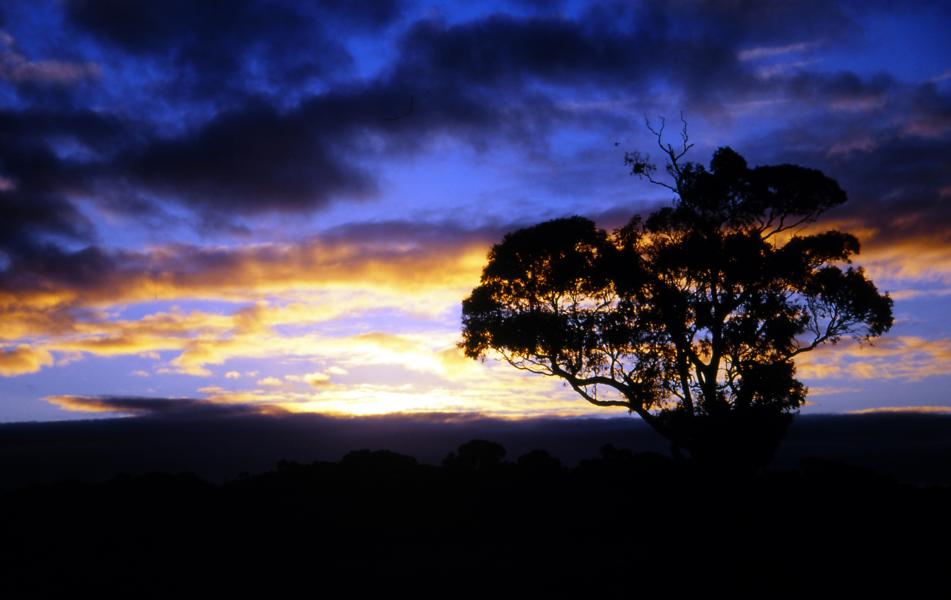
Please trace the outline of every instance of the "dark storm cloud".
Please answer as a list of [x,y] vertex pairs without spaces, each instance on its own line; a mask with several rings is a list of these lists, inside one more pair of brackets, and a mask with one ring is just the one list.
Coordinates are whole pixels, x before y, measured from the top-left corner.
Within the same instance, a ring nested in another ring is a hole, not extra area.
[[[161,213],[168,203],[186,207],[195,214],[196,229],[225,226],[242,217],[268,212],[311,212],[337,201],[363,200],[377,193],[376,163],[423,152],[435,138],[447,135],[482,149],[505,143],[527,147],[541,143],[560,124],[618,115],[580,115],[563,105],[586,94],[651,104],[657,83],[666,83],[682,106],[699,113],[739,99],[781,98],[842,111],[874,109],[891,119],[899,110],[918,119],[914,140],[897,126],[875,133],[875,146],[862,152],[830,153],[847,121],[837,114],[818,126],[783,133],[782,160],[830,169],[857,198],[875,194],[864,169],[874,168],[888,189],[902,189],[901,196],[931,223],[943,223],[941,197],[947,153],[948,96],[933,86],[912,89],[888,76],[799,73],[763,78],[742,54],[764,46],[766,54],[799,44],[830,44],[859,30],[851,15],[872,9],[821,0],[707,3],[654,1],[587,5],[579,16],[520,17],[498,14],[453,24],[428,18],[407,23],[397,37],[394,53],[376,75],[359,81],[347,77],[354,64],[342,41],[355,31],[374,34],[403,21],[399,2],[144,2],[72,0],[64,4],[66,20],[93,40],[168,78],[157,99],[186,115],[188,123],[170,133],[156,125],[165,115],[138,114],[120,119],[107,103],[94,111],[66,102],[55,108],[6,109],[0,115],[0,203],[4,282],[59,281],[69,272],[97,274],[96,284],[141,262],[91,247],[81,252],[61,245],[94,242],[93,226],[76,207],[76,198],[90,198],[111,210],[139,216]],[[189,112],[194,97],[211,103],[208,112]],[[293,91],[297,100],[289,104],[269,91]],[[330,82],[319,92],[309,90],[306,81]],[[795,143],[803,134],[816,138],[808,143]]]
[[338,197],[353,200],[369,197],[376,191],[376,180],[361,160],[380,157],[366,136],[379,136],[389,153],[418,151],[432,133],[439,131],[472,129],[491,120],[486,110],[457,94],[432,96],[417,88],[388,84],[312,97],[290,111],[281,111],[260,102],[220,115],[204,125],[176,138],[151,140],[112,165],[114,175],[179,202],[205,216],[297,211],[306,212],[325,206]]
[[196,131],[175,139],[153,141],[115,165],[119,174],[128,176],[151,190],[167,194],[169,198],[184,201],[199,212],[235,211],[242,214],[272,211],[307,211],[322,206],[335,196],[364,197],[374,190],[374,181],[364,170],[340,155],[340,133],[333,131],[332,115],[308,115],[299,109],[283,115],[269,106],[257,106],[221,115]]
[[769,160],[779,159],[820,169],[838,180],[852,200],[832,213],[835,217],[851,218],[878,231],[876,238],[880,242],[920,236],[934,236],[934,241],[947,240],[951,226],[951,174],[947,167],[951,162],[951,89],[937,87],[934,83],[906,84],[884,75],[863,78],[847,74],[816,76],[799,75],[791,80],[792,100],[826,108],[797,119],[751,144],[754,153]]
[[596,84],[615,90],[645,89],[662,80],[684,93],[691,105],[710,101],[709,94],[730,96],[760,84],[751,68],[740,59],[742,51],[759,49],[767,54],[832,43],[860,32],[860,27],[852,15],[863,12],[862,6],[846,7],[847,2],[769,0],[761,2],[734,1],[701,3],[688,1],[648,0],[640,2],[602,2],[585,4],[579,17],[552,16],[523,18],[502,14],[449,26],[437,21],[419,21],[406,35],[401,47],[402,60],[410,65],[427,69],[439,76],[469,83],[500,85],[534,79],[563,85]]
[[[66,16],[74,24],[128,51],[143,54],[165,54],[171,49],[187,48],[195,52],[212,49],[217,54],[223,51],[212,48],[223,44],[228,48],[253,45],[259,42],[267,44],[287,44],[313,31],[319,18],[333,18],[348,25],[362,27],[384,27],[401,15],[403,7],[399,0],[323,0],[319,2],[284,0],[207,0],[200,2],[173,0],[157,3],[146,0],[66,0]],[[243,42],[236,38],[246,36]]]
[[543,139],[553,125],[567,116],[553,99],[531,88],[535,81],[567,86],[597,84],[609,90],[643,89],[660,76],[690,88],[692,94],[712,97],[711,87],[752,77],[737,60],[733,41],[679,37],[652,22],[632,21],[631,30],[611,28],[593,16],[589,20],[529,19],[495,16],[451,27],[439,21],[419,21],[402,36],[393,65],[374,81],[314,95],[285,111],[258,100],[220,114],[208,122],[171,139],[157,139],[135,150],[114,166],[116,175],[197,210],[209,224],[216,214],[249,214],[268,211],[307,211],[325,206],[336,198],[359,199],[375,193],[375,178],[363,163],[396,154],[405,155],[421,150],[433,136],[449,134],[484,148],[493,137],[523,141]]
[[588,19],[538,18],[521,19],[505,15],[496,15],[480,20],[450,26],[438,21],[421,21],[410,29],[400,44],[400,59],[396,68],[397,73],[425,74],[428,80],[446,81],[461,86],[493,89],[517,94],[525,91],[522,87],[537,81],[563,86],[598,85],[616,91],[645,89],[658,79],[684,84],[699,92],[716,79],[721,84],[748,76],[737,62],[733,39],[681,36],[662,22],[628,19],[627,27],[619,28],[616,21],[604,22],[589,13]]
[[839,177],[850,186],[852,197],[863,201],[856,209],[864,223],[879,227],[883,236],[896,239],[912,233],[948,236],[951,229],[951,207],[947,201],[951,192],[951,176],[947,167],[951,162],[951,143],[946,139],[920,140],[897,135],[879,140],[875,147],[867,151],[857,151],[841,158],[830,160],[829,171],[843,174]]
[[[107,207],[141,215],[156,197],[184,205],[201,216],[199,227],[226,223],[235,216],[269,212],[310,212],[338,199],[355,200],[374,195],[377,180],[368,163],[418,152],[435,136],[448,134],[487,149],[500,138],[525,144],[544,139],[555,124],[571,117],[554,96],[535,89],[538,82],[564,87],[593,86],[608,93],[642,93],[658,80],[666,81],[699,104],[709,104],[756,83],[749,67],[737,60],[737,49],[786,19],[783,5],[762,9],[731,5],[697,12],[685,4],[648,2],[632,7],[596,5],[577,18],[518,18],[499,14],[455,25],[429,20],[417,21],[401,35],[394,58],[377,78],[358,84],[334,85],[329,91],[302,97],[298,104],[282,108],[280,98],[268,98],[266,89],[252,89],[259,77],[247,69],[255,68],[279,89],[304,89],[294,73],[327,74],[333,65],[350,65],[346,49],[335,41],[328,51],[327,23],[374,29],[388,26],[402,14],[399,3],[191,2],[183,0],[162,3],[76,0],[66,3],[66,19],[101,42],[168,69],[176,90],[163,91],[172,105],[185,97],[204,97],[225,109],[174,135],[154,135],[148,121],[127,124],[136,143],[114,159],[102,158],[97,162],[51,161],[51,170],[74,174],[69,187],[98,197]],[[807,2],[808,22],[839,22],[839,13]]]
[[[90,244],[97,240],[94,223],[76,207],[74,196],[94,193],[94,178],[105,162],[125,146],[129,133],[125,123],[111,117],[84,110],[0,110],[0,254],[0,297],[25,289],[50,289],[50,284],[83,288],[100,279],[102,273],[115,272],[115,258],[96,246]],[[10,309],[18,302],[5,298],[2,303],[5,317],[18,318],[24,315],[11,316]],[[55,327],[61,328],[66,316],[57,312]]]
[[391,219],[392,220],[347,224],[334,228],[322,234],[321,239],[327,242],[334,243],[377,245],[415,243],[445,247],[453,245],[486,244],[493,243],[514,228],[531,223],[515,223],[511,222],[490,224],[476,228],[468,228],[460,224],[449,221],[440,223],[423,223],[405,220]]
[[780,80],[782,84],[781,90],[790,97],[800,100],[814,103],[819,106],[847,109],[859,109],[876,106],[888,101],[890,96],[897,92],[898,85],[893,76],[882,73],[863,78],[852,72],[845,71],[831,74],[803,73],[796,73]]
[[126,122],[103,113],[84,109],[62,109],[53,111],[41,109],[2,109],[0,113],[0,137],[3,141],[3,153],[0,157],[6,165],[11,159],[11,146],[14,150],[25,147],[42,147],[51,148],[58,145],[76,160],[87,159],[101,154],[115,152],[117,146],[130,132]]
[[[641,3],[635,3],[635,13],[639,18],[650,22],[652,27],[663,27],[673,31],[680,30],[684,36],[701,35],[719,38],[732,45],[759,45],[778,46],[805,39],[836,38],[851,34],[858,27],[844,6],[847,2],[830,2],[826,0],[729,0],[718,2],[693,2],[689,0],[649,0]],[[609,20],[615,8],[608,4],[597,6],[593,11]]]
[[47,401],[67,410],[82,412],[101,413],[119,413],[140,416],[157,416],[182,418],[231,416],[259,414],[276,414],[284,411],[272,407],[243,404],[223,404],[201,399],[124,396],[96,396],[62,395],[46,397]]
[[345,24],[358,27],[364,27],[373,29],[386,26],[401,17],[406,7],[404,0],[322,0],[316,5],[323,15],[338,19]]
[[61,112],[0,110],[0,252],[16,257],[26,257],[34,253],[47,254],[56,250],[50,243],[58,239],[78,242],[91,241],[94,232],[93,224],[79,212],[67,195],[91,191],[90,164],[97,163],[101,154],[115,152],[124,133],[123,125],[116,120],[88,111],[65,111]]
[[144,59],[154,60],[165,70],[170,84],[164,93],[186,97],[221,97],[239,92],[264,93],[268,86],[289,86],[302,85],[352,66],[352,57],[334,30],[339,27],[374,30],[387,26],[401,14],[401,3],[395,0],[348,2],[309,2],[254,0],[211,0],[207,1],[175,0],[156,2],[145,0],[70,0],[66,5],[66,18],[77,28],[112,46]]

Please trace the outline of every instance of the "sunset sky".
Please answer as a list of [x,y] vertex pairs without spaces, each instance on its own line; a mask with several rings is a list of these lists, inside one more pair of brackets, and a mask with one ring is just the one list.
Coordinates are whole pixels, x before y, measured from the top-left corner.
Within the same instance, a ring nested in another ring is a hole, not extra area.
[[850,201],[826,215],[819,225],[849,230],[863,242],[858,262],[895,301],[895,327],[871,346],[846,341],[804,357],[797,371],[811,391],[805,413],[951,407],[951,3],[936,1],[814,0],[789,1],[492,2],[354,1],[308,2],[0,0],[0,421],[52,420],[228,407],[352,414],[399,412],[465,412],[507,417],[620,413],[592,407],[556,380],[517,372],[506,364],[468,360],[460,353],[460,302],[477,283],[488,250],[505,232],[550,218],[581,214],[610,229],[672,201],[670,193],[628,175],[624,151],[658,152],[643,117],[686,118],[694,146],[688,158],[705,164],[718,146],[732,146],[753,165],[791,163],[823,170],[846,189]]

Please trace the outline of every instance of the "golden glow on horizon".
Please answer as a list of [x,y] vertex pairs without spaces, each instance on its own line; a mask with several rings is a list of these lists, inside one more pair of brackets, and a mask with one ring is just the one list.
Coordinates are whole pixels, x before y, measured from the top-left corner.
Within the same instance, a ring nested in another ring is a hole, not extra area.
[[[178,246],[156,247],[136,256],[141,268],[124,269],[103,278],[100,286],[50,288],[41,286],[17,295],[0,295],[0,376],[27,374],[92,357],[144,357],[152,364],[131,372],[138,378],[175,374],[199,378],[198,388],[208,402],[252,404],[277,410],[348,414],[366,414],[463,411],[505,416],[605,414],[553,380],[524,374],[491,360],[484,364],[465,358],[455,346],[460,336],[457,313],[462,298],[477,284],[488,248],[486,243],[397,244],[311,241],[302,243],[258,245],[240,249],[200,249]],[[951,340],[888,335],[870,347],[847,341],[804,356],[798,363],[799,375],[809,383],[812,395],[851,394],[863,389],[834,380],[914,380],[951,373]],[[884,243],[878,231],[855,223],[825,223],[820,229],[839,228],[857,233],[864,246],[859,259],[879,285],[924,286],[893,293],[896,300],[951,290],[951,245],[919,237]],[[167,302],[169,307],[137,318],[122,318],[122,311],[146,300]],[[234,303],[218,309],[180,310],[172,303],[211,300]],[[82,403],[54,396],[56,405],[73,411]],[[251,371],[235,361],[255,361]]]

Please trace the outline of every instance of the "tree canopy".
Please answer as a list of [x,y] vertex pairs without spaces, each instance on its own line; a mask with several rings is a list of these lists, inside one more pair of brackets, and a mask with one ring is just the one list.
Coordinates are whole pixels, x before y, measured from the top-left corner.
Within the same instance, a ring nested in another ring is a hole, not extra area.
[[675,192],[674,204],[608,233],[584,217],[559,218],[509,233],[491,251],[479,285],[463,303],[463,349],[468,357],[481,358],[493,352],[518,369],[561,378],[584,399],[597,406],[626,408],[643,419],[681,451],[700,461],[743,463],[761,467],[769,461],[790,420],[805,400],[807,388],[795,378],[795,357],[850,335],[867,341],[886,332],[892,324],[892,303],[850,259],[860,251],[857,237],[837,230],[819,231],[813,224],[822,213],[846,201],[846,194],[835,181],[817,170],[786,164],[751,168],[732,148],[719,148],[708,166],[680,162],[690,147],[684,131],[682,150],[663,144],[660,132],[655,132],[668,158],[669,183],[656,178],[656,166],[637,153],[626,155],[632,172]]

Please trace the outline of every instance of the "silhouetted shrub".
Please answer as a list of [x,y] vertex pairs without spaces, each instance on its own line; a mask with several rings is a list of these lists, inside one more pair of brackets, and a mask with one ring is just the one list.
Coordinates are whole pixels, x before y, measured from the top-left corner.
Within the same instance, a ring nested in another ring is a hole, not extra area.
[[502,462],[506,455],[504,447],[497,443],[485,440],[475,439],[459,446],[456,453],[450,453],[443,461],[443,466],[450,469],[480,471],[486,471],[498,467]]
[[531,474],[555,474],[561,472],[562,465],[560,460],[550,455],[547,451],[540,449],[535,449],[519,457],[516,463],[520,469]]
[[378,472],[393,472],[410,470],[416,466],[418,461],[413,457],[386,450],[375,450],[363,449],[347,453],[340,462],[342,468]]

